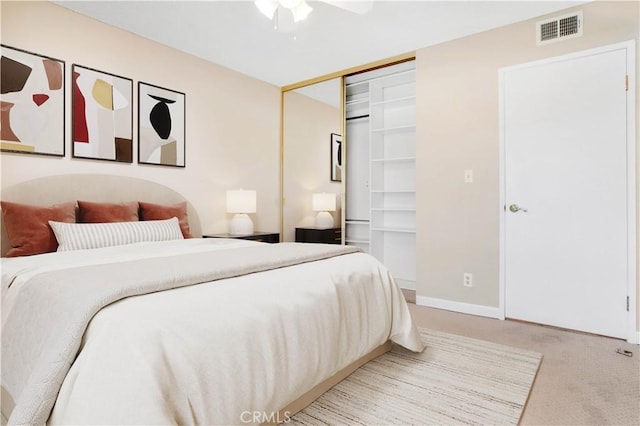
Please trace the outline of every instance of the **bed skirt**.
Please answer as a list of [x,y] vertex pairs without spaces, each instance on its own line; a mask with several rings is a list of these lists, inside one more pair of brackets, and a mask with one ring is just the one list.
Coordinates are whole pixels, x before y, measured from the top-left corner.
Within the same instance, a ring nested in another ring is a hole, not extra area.
[[273,421],[264,422],[263,425],[274,425],[283,422],[305,408],[312,403],[324,393],[340,382],[366,363],[390,351],[393,345],[392,341],[389,341],[379,346],[339,371],[314,387],[295,400],[290,403],[284,408],[278,411]]

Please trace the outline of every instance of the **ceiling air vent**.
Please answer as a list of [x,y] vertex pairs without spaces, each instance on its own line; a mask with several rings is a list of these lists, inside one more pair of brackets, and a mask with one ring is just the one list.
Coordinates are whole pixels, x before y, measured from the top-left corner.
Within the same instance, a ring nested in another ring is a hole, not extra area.
[[536,22],[536,39],[537,45],[541,45],[553,42],[564,40],[571,38],[582,36],[583,30],[582,11],[581,11],[570,14],[556,17],[542,21]]

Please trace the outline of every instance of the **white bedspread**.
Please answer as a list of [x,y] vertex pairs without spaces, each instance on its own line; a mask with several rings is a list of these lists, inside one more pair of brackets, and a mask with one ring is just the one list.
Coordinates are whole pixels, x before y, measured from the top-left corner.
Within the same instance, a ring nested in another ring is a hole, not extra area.
[[[104,308],[91,320],[82,340],[81,350],[63,382],[49,424],[238,424],[250,417],[242,413],[258,411],[268,413],[278,410],[318,383],[389,339],[417,351],[422,347],[401,293],[383,266],[366,254],[358,253],[258,273],[123,299]],[[45,271],[94,264],[110,264],[133,258],[165,257],[175,253],[197,253],[225,248],[259,244],[244,241],[209,239],[140,245],[55,254],[3,261],[3,332],[6,318],[11,315],[22,283]],[[3,400],[3,415],[9,415]]]

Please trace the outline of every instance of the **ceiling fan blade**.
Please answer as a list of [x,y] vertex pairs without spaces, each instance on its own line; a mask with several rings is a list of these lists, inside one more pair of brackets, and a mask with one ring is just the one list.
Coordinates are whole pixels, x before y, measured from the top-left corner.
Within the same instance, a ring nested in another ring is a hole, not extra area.
[[365,0],[353,0],[349,1],[341,0],[318,0],[323,2],[342,9],[355,13],[360,14],[364,14],[370,11],[373,7],[374,0],[367,1]]

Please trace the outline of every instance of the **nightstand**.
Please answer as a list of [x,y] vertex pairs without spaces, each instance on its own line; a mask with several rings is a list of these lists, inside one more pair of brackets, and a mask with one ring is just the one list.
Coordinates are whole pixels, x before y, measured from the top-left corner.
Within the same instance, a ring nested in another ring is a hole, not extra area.
[[254,234],[244,235],[232,235],[227,233],[221,234],[209,234],[203,235],[203,238],[224,238],[239,239],[256,241],[270,243],[279,243],[280,239],[279,233],[257,232],[252,233]]
[[317,243],[338,244],[342,244],[342,232],[340,227],[334,228],[323,229],[312,227],[296,227],[296,242]]

